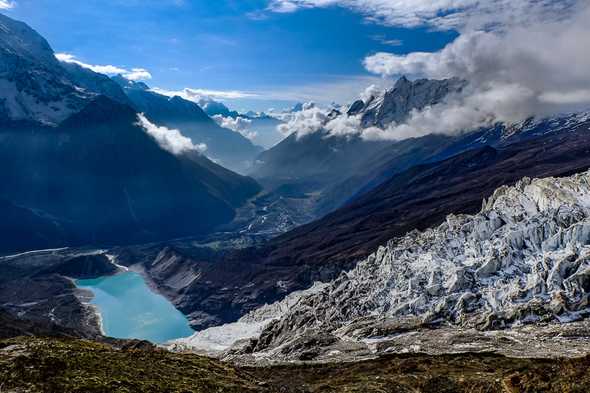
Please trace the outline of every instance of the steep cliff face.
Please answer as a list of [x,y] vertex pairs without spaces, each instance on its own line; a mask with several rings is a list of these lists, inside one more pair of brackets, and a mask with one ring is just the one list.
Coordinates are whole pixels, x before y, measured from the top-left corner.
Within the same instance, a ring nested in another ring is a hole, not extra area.
[[0,89],[2,93],[0,97],[0,120],[26,120],[55,125],[83,107],[92,94],[74,85],[68,78],[66,72],[55,58],[52,50],[47,41],[36,32],[25,24],[0,15]]
[[436,105],[441,102],[450,94],[459,92],[466,86],[466,82],[457,78],[438,80],[421,79],[414,81],[410,81],[405,76],[398,80],[393,88],[384,92],[383,95],[369,98],[366,102],[358,101],[352,104],[348,112],[349,115],[361,115],[361,123],[364,128],[368,127],[375,126],[384,128],[393,123],[399,123],[405,121],[412,110],[421,110],[428,106]]

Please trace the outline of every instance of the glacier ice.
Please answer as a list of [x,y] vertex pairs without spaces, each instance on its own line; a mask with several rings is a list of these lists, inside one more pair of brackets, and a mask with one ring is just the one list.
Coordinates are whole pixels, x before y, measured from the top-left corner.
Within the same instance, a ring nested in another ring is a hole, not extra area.
[[[503,328],[538,322],[566,322],[584,318],[588,313],[588,296],[590,289],[590,171],[563,178],[523,179],[513,186],[503,186],[482,204],[480,212],[474,215],[449,215],[444,223],[423,232],[413,231],[402,237],[391,240],[351,270],[343,273],[332,282],[315,286],[313,290],[290,297],[279,303],[256,310],[243,318],[239,323],[250,323],[255,329],[240,328],[249,332],[239,338],[256,338],[252,351],[266,351],[311,334],[331,334],[343,340],[360,340],[376,336],[379,329],[366,329],[366,326],[377,326],[380,321],[411,321],[414,326],[450,326],[482,330]],[[232,338],[224,335],[224,349],[231,348]],[[218,335],[229,330],[227,325],[215,328]],[[363,325],[362,334],[354,326]]]

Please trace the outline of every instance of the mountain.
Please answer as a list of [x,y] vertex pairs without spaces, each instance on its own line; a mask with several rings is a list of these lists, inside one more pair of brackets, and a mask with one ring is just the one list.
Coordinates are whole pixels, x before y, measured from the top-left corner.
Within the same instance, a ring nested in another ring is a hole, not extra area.
[[299,137],[296,133],[291,134],[274,147],[262,153],[258,157],[252,175],[261,181],[271,184],[296,184],[308,189],[319,189],[343,179],[352,172],[369,156],[389,146],[391,142],[367,142],[357,136],[347,137],[330,136],[326,131],[319,131]]
[[[316,281],[327,282],[336,278],[343,271],[352,269],[356,264],[393,238],[403,236],[414,229],[423,230],[442,223],[448,214],[473,214],[479,211],[483,199],[489,198],[498,187],[514,184],[524,177],[565,176],[588,169],[590,165],[590,132],[590,119],[576,123],[566,122],[564,128],[547,130],[541,135],[496,148],[486,146],[462,152],[442,161],[416,165],[392,176],[389,180],[321,219],[299,227],[255,247],[220,251],[178,243],[151,247],[129,248],[113,251],[120,264],[141,266],[149,272],[154,271],[153,280],[191,321],[193,327],[199,329],[237,320],[249,311],[281,299],[294,291],[307,289]],[[187,287],[173,277],[195,277]],[[161,274],[163,267],[169,273]]]
[[[166,239],[207,233],[217,226],[231,221],[235,214],[235,209],[260,190],[255,181],[226,170],[195,151],[175,155],[163,149],[154,138],[139,125],[137,112],[127,104],[127,98],[119,86],[106,77],[78,67],[64,66],[56,60],[48,42],[24,24],[0,15],[0,85],[11,87],[0,90],[0,101],[4,104],[0,120],[0,165],[4,168],[0,175],[0,207],[2,215],[13,219],[2,223],[3,236],[0,252],[85,244],[122,244]],[[192,106],[180,103],[192,111]]]
[[117,76],[112,79],[122,87],[133,106],[139,112],[144,113],[149,120],[159,125],[180,130],[182,134],[190,138],[194,144],[204,144],[208,147],[205,153],[209,158],[230,169],[244,174],[250,167],[254,159],[263,149],[257,146],[237,132],[221,127],[203,111],[199,105],[191,101],[186,100],[178,96],[170,97],[159,94],[150,90],[146,84],[129,81],[121,76]]
[[[568,177],[535,179],[524,178],[511,187],[501,186],[484,202],[480,211],[473,215],[448,215],[443,223],[422,232],[415,230],[392,240],[362,261],[354,268],[328,283],[315,285],[307,291],[291,295],[280,303],[262,307],[243,318],[235,325],[226,325],[225,334],[239,337],[249,330],[262,330],[251,343],[242,347],[247,352],[259,352],[259,356],[273,357],[308,351],[308,356],[319,353],[322,346],[334,348],[340,342],[348,344],[374,339],[384,341],[400,334],[428,326],[432,329],[444,325],[482,330],[500,329],[538,322],[569,322],[582,319],[590,315],[587,301],[590,288],[590,171]],[[200,338],[212,337],[224,332],[224,326],[199,333],[185,341],[198,343]]]
[[338,208],[380,185],[395,175],[415,165],[440,161],[466,151],[487,146],[502,148],[514,143],[535,138],[555,132],[563,132],[574,128],[590,119],[590,114],[586,112],[582,112],[541,119],[529,119],[521,123],[508,126],[499,124],[489,128],[485,128],[454,137],[433,134],[418,138],[407,139],[393,144],[376,154],[363,161],[356,171],[348,174],[345,179],[326,188],[315,202],[315,208],[316,216],[322,216]]
[[47,41],[26,25],[0,14],[0,90],[2,94],[0,102],[0,119],[23,120],[30,120],[42,123],[55,125],[82,108],[93,94],[77,87],[67,76],[67,72],[61,67]]
[[112,79],[105,75],[99,74],[92,71],[77,64],[73,63],[61,62],[60,64],[67,72],[68,79],[72,81],[77,87],[81,87],[87,91],[106,96],[117,102],[125,105],[132,106],[131,102],[119,84]]
[[176,157],[163,149],[137,124],[137,114],[131,108],[114,102],[103,96],[99,96],[80,112],[70,117],[57,128],[5,124],[1,132],[4,143],[0,147],[0,162],[6,170],[1,174],[0,195],[15,205],[33,212],[49,221],[59,229],[58,233],[66,232],[66,242],[56,244],[111,243],[123,243],[149,241],[205,233],[233,218],[235,208],[259,190],[256,183],[222,168],[196,153]]
[[[306,191],[320,194],[315,215],[320,216],[340,206],[370,182],[376,171],[385,171],[385,166],[396,166],[398,171],[402,171],[439,153],[452,142],[452,138],[433,135],[423,138],[416,138],[401,142],[387,141],[367,141],[356,135],[333,135],[321,128],[319,131],[303,135],[292,134],[274,147],[260,154],[251,175],[267,185],[295,184],[303,187]],[[328,115],[326,119],[330,120],[344,116],[360,116],[362,127],[380,126],[385,127],[394,122],[404,121],[413,109],[420,109],[441,102],[447,95],[461,91],[467,83],[458,79],[432,80],[423,79],[412,82],[403,77],[398,80],[393,88],[385,92],[380,96],[372,96],[365,102],[359,100],[351,105],[345,115],[334,109]]]
[[239,116],[239,112],[230,110],[226,105],[218,101],[216,101],[208,97],[201,97],[198,101],[199,106],[203,109],[208,116],[212,117],[216,115],[220,115],[224,117],[228,117],[235,118]]
[[419,79],[414,81],[408,80],[404,75],[396,83],[392,89],[385,91],[383,95],[379,96],[372,96],[365,103],[361,100],[354,102],[350,107],[347,114],[352,116],[357,115],[361,115],[361,124],[363,128],[374,126],[382,128],[385,128],[392,123],[399,123],[405,121],[412,110],[420,110],[439,103],[450,94],[459,92],[468,84],[463,80],[455,78],[440,80]]

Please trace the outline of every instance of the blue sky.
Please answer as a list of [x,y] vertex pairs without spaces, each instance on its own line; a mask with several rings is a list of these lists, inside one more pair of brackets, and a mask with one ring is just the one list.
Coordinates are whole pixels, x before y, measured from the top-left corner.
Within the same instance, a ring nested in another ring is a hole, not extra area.
[[344,104],[372,83],[390,84],[394,83],[369,73],[363,66],[363,59],[372,53],[384,51],[399,54],[421,51],[436,51],[454,39],[457,33],[434,31],[425,27],[393,27],[368,21],[354,9],[335,7],[304,8],[294,12],[270,12],[267,0],[16,0],[15,7],[4,11],[8,15],[26,22],[47,38],[56,52],[69,53],[84,63],[116,66],[128,69],[145,68],[153,77],[148,82],[151,86],[169,90],[188,88],[248,93],[237,99],[224,100],[229,106],[239,109],[265,110],[270,107],[283,108],[297,101],[313,100],[326,103],[333,100]]

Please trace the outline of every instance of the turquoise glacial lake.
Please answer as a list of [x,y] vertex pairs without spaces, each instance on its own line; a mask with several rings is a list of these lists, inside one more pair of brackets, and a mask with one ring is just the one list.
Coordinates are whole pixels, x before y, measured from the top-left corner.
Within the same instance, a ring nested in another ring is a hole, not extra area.
[[90,290],[94,295],[91,304],[95,305],[101,315],[104,333],[110,337],[148,340],[155,343],[162,343],[169,340],[187,337],[194,333],[186,317],[171,304],[165,297],[152,291],[148,286],[140,274],[133,272],[125,272],[113,276],[103,277],[97,279],[77,280],[76,283],[79,288]]

